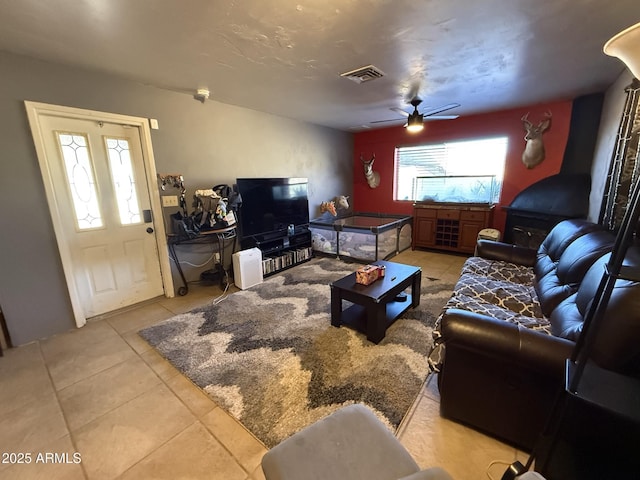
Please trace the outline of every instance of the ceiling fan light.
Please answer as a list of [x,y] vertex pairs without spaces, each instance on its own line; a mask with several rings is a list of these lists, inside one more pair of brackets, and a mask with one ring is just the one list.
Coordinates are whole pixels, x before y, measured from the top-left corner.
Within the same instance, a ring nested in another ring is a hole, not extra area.
[[423,115],[413,115],[413,114],[409,116],[408,121],[405,128],[406,128],[408,132],[413,133],[419,132],[423,130],[424,126],[423,121]]

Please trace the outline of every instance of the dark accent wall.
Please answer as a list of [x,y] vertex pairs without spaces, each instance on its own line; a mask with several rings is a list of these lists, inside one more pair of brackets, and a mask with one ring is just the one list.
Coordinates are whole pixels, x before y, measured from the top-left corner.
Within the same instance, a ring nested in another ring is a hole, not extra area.
[[594,153],[598,135],[604,99],[604,92],[576,98],[573,102],[568,138],[560,171],[563,174],[590,174],[593,162]]

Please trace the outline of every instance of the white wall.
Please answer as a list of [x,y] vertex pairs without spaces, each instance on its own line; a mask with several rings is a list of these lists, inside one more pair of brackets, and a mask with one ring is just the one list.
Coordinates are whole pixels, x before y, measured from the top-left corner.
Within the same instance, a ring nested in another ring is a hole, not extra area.
[[621,120],[626,98],[625,88],[630,84],[633,78],[630,72],[625,69],[612,86],[606,91],[592,167],[591,173],[592,181],[588,219],[593,222],[598,222],[606,181],[616,142],[616,137]]
[[0,52],[0,143],[3,147],[0,159],[0,273],[0,303],[14,344],[19,345],[73,328],[74,324],[36,156],[23,102],[28,100],[157,119],[161,128],[151,133],[158,173],[183,173],[190,195],[196,188],[209,188],[218,183],[233,183],[236,177],[283,176],[309,177],[311,215],[319,214],[318,203],[339,194],[351,195],[352,189],[352,138],[351,134],[216,102],[214,92],[211,100],[201,104],[189,95],[162,90],[110,76],[48,63]]

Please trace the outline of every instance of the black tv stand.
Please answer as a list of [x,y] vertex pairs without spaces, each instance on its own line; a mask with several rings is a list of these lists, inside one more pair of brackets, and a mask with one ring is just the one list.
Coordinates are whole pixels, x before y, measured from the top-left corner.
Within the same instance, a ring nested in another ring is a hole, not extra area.
[[289,235],[286,230],[274,232],[268,232],[241,238],[241,249],[246,249],[256,247],[260,249],[262,253],[262,264],[264,278],[278,272],[309,260],[312,258],[311,237],[311,233],[306,225],[297,227],[292,235]]
[[252,235],[250,238],[252,242],[256,245],[260,244],[264,244],[281,238],[287,235],[286,231],[278,231],[276,232],[272,232],[264,233],[256,235]]

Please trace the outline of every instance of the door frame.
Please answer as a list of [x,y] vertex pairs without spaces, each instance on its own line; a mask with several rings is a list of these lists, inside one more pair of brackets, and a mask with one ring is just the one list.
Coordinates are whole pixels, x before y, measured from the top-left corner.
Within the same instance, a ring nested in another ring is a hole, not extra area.
[[78,327],[85,325],[87,319],[81,302],[77,284],[72,269],[71,251],[61,225],[61,213],[56,196],[43,137],[44,133],[40,123],[40,116],[45,115],[118,124],[137,128],[140,135],[146,183],[150,198],[158,257],[165,297],[170,298],[175,296],[165,228],[155,165],[148,119],[144,118],[29,101],[24,101],[43,181],[51,218],[68,290],[75,322]]

